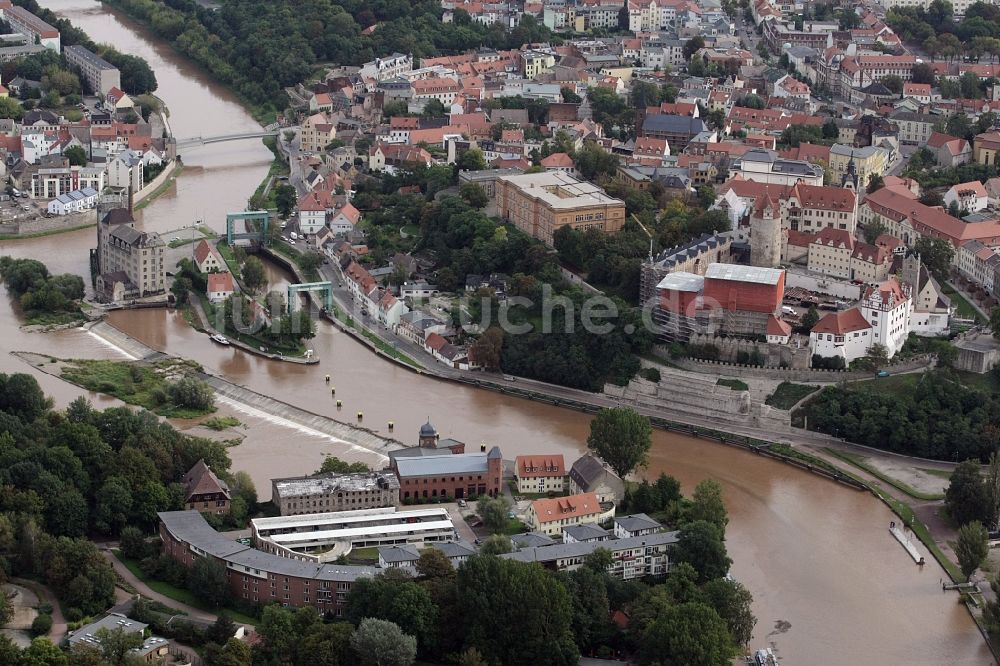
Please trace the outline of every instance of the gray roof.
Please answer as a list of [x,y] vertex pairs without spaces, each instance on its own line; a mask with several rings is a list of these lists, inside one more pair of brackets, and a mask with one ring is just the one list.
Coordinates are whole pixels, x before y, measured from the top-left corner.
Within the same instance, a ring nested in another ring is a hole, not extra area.
[[494,457],[494,451],[500,452],[497,447],[493,447],[489,454],[480,453],[443,455],[424,457],[407,457],[399,458],[396,462],[398,472],[400,477],[423,476],[445,474],[487,473],[488,469],[488,459]]
[[643,513],[631,515],[615,518],[616,525],[620,525],[623,529],[629,532],[633,532],[648,529],[659,529],[663,526],[658,522]]
[[695,293],[699,292],[703,289],[704,283],[704,276],[694,274],[682,271],[678,271],[667,274],[657,285],[657,289],[664,289],[672,291],[690,292]]
[[667,114],[648,114],[644,120],[642,128],[643,132],[650,131],[666,132],[678,134],[688,134],[692,136],[696,135],[705,130],[704,122],[699,118],[694,118],[686,116]]
[[591,454],[585,454],[572,465],[569,476],[582,488],[586,490],[591,488],[606,475],[610,475],[616,478],[618,477],[612,470],[605,468],[601,461]]
[[336,474],[330,473],[304,477],[272,479],[272,486],[278,495],[283,498],[299,497],[313,495],[328,494],[339,490],[350,492],[372,491],[385,488],[391,490],[399,488],[399,482],[395,475],[388,471],[345,474]]
[[606,539],[610,537],[611,533],[604,529],[592,524],[581,524],[563,528],[563,533],[569,535],[578,541],[583,541],[599,539],[603,538]]
[[406,458],[433,457],[454,455],[446,449],[441,449],[426,447],[414,446],[412,447],[390,451],[388,455],[391,460]]
[[447,541],[443,542],[433,542],[428,545],[432,548],[440,551],[449,558],[466,557],[474,555],[476,551],[474,547],[467,543],[462,541]]
[[760,284],[776,285],[785,271],[781,269],[731,264],[721,264],[717,263],[708,265],[704,278],[731,281],[750,282]]
[[68,641],[71,646],[81,643],[87,643],[97,645],[96,634],[99,630],[104,629],[111,631],[120,628],[127,634],[142,633],[148,625],[128,618],[118,613],[112,613],[97,621],[80,628],[69,636]]
[[553,562],[560,559],[586,556],[598,549],[604,549],[613,552],[646,546],[654,546],[675,544],[678,540],[679,531],[672,531],[622,539],[612,539],[607,541],[570,543],[524,549],[510,553],[500,555],[500,557],[526,562]]
[[118,69],[110,63],[83,46],[77,45],[71,45],[69,46],[64,46],[64,52],[67,56],[72,55],[102,70],[113,70]]
[[379,559],[388,563],[408,562],[418,560],[420,556],[416,546],[409,544],[404,544],[400,545],[386,546],[378,548]]
[[554,545],[556,541],[547,535],[536,532],[530,532],[511,536],[511,540],[517,548],[528,548]]
[[336,581],[351,581],[364,577],[371,577],[380,571],[377,567],[324,564],[295,560],[264,552],[231,540],[214,530],[205,520],[201,513],[194,511],[173,511],[157,513],[166,530],[180,541],[190,544],[202,551],[231,564],[235,568],[240,567],[289,576],[312,579]]

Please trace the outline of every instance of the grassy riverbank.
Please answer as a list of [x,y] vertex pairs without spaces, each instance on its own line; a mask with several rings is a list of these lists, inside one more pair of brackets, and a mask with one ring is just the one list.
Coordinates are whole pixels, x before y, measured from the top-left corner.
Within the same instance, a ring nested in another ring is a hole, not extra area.
[[60,229],[56,229],[39,232],[23,234],[0,234],[0,241],[23,240],[50,236],[72,232],[95,227],[97,222],[84,224]]
[[135,205],[135,210],[141,210],[151,204],[160,196],[173,186],[176,180],[184,170],[184,166],[179,157],[174,163],[173,169],[168,178],[156,189],[152,193],[142,200],[139,204]]
[[216,408],[196,408],[179,405],[172,401],[170,388],[172,383],[201,369],[197,362],[175,359],[146,363],[138,362],[82,359],[62,360],[53,358],[50,362],[58,364],[59,377],[88,390],[110,395],[132,405],[140,406],[161,416],[179,418],[195,418],[214,412]]

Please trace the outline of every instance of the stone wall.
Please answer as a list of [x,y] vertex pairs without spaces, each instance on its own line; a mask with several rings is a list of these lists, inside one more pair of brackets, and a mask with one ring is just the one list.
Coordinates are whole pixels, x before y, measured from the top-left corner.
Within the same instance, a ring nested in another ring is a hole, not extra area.
[[97,221],[96,209],[91,209],[63,216],[41,217],[8,223],[0,225],[0,235],[30,235],[62,231],[85,226],[96,225]]
[[[872,378],[873,372],[860,371],[786,368],[750,366],[718,361],[710,361],[685,358],[683,359],[671,359],[671,363],[690,371],[744,378],[764,378],[782,381],[831,383]],[[933,361],[933,355],[923,355],[907,361],[887,366],[888,372],[897,373],[910,371],[929,366]],[[669,357],[662,348],[654,348],[654,353],[663,357]]]
[[691,336],[689,343],[700,345],[712,345],[719,350],[719,361],[736,364],[741,352],[749,354],[756,352],[764,358],[764,366],[777,368],[784,366],[795,369],[807,369],[810,364],[810,357],[808,348],[804,347],[797,349],[790,345],[780,345],[754,341],[746,338],[722,337],[705,334],[696,334]]
[[150,196],[160,187],[173,175],[174,171],[177,168],[178,160],[171,160],[166,166],[162,172],[135,194],[133,201],[133,206],[137,205]]

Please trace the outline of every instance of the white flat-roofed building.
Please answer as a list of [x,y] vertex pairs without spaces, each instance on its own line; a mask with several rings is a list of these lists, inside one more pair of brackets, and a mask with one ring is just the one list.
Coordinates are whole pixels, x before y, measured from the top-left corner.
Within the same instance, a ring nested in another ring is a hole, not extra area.
[[263,551],[294,559],[323,562],[349,553],[352,548],[447,541],[456,540],[456,531],[446,509],[440,507],[401,511],[393,507],[360,510],[254,519],[250,524],[255,547]]
[[399,501],[399,481],[393,472],[381,471],[353,474],[324,474],[312,476],[276,479],[272,479],[272,500],[282,516],[320,513],[325,512],[363,509],[395,506]]

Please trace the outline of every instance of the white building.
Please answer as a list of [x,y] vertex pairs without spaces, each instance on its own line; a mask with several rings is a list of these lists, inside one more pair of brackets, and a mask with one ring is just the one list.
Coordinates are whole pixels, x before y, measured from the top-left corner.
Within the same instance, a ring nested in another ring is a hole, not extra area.
[[950,208],[952,203],[956,204],[960,211],[966,211],[970,213],[976,212],[986,209],[988,202],[988,194],[983,184],[979,180],[954,185],[945,193],[943,198],[945,206]]
[[662,525],[645,514],[641,513],[632,515],[617,517],[614,521],[614,534],[617,539],[623,539],[644,536],[662,531]]
[[890,359],[902,348],[909,333],[909,323],[913,308],[910,285],[901,283],[893,276],[884,282],[867,288],[862,298],[859,310],[872,327],[872,337],[871,344],[883,344]]
[[857,308],[850,309],[826,315],[820,319],[810,332],[810,354],[826,358],[843,357],[845,366],[855,359],[863,357],[867,354],[873,336],[872,327]]
[[108,184],[112,187],[130,188],[133,194],[139,192],[145,185],[142,153],[131,150],[125,150],[115,157],[108,166]]
[[787,159],[779,157],[775,151],[764,149],[754,149],[748,151],[741,157],[736,159],[730,168],[729,177],[732,178],[738,175],[744,179],[767,184],[792,185],[801,182],[807,185],[823,186],[824,172],[823,167],[804,161]]
[[92,188],[88,187],[81,190],[76,190],[60,195],[48,203],[48,213],[55,215],[65,215],[78,212],[96,207],[98,199],[98,192]]

